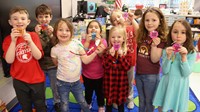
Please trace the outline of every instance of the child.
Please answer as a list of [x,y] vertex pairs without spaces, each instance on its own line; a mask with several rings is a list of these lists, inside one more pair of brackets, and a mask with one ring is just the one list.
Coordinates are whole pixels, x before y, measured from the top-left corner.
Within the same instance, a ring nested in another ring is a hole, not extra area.
[[[137,41],[138,49],[137,47],[136,75],[135,80],[136,78],[136,86],[138,91],[139,101],[139,112],[153,112],[154,108],[152,104],[153,96],[154,96],[154,92],[157,86],[157,84],[159,80],[159,74],[160,66],[159,61],[161,57],[162,51],[165,45],[166,41],[166,35],[167,27],[163,13],[161,12],[159,8],[154,7],[150,7],[145,11],[140,23],[140,25],[137,34]],[[157,33],[152,36],[153,35],[149,35],[153,32]]]
[[[61,101],[61,111],[64,112],[68,112],[69,110],[68,102],[69,98],[69,93],[72,92],[75,98],[80,105],[84,112],[90,112],[89,107],[87,104],[83,95],[83,91],[82,86],[80,81],[81,69],[81,61],[85,64],[87,64],[91,62],[101,50],[96,50],[91,54],[88,57],[87,55],[82,44],[77,40],[73,39],[73,30],[74,32],[73,26],[68,20],[64,19],[59,19],[55,24],[53,33],[56,38],[56,40],[57,44],[51,49],[51,56],[54,63],[54,64],[58,66],[57,73],[57,85],[59,94]],[[102,45],[99,46],[102,47]]]
[[21,7],[15,7],[10,11],[9,15],[10,19],[8,20],[9,24],[13,27],[11,30],[11,34],[4,39],[3,45],[4,57],[7,62],[11,64],[11,66],[10,73],[13,78],[13,84],[18,100],[22,107],[22,111],[27,112],[31,112],[32,110],[32,102],[37,112],[46,112],[45,97],[45,90],[44,85],[45,77],[43,72],[42,71],[38,62],[38,60],[42,57],[43,53],[41,44],[39,38],[37,34],[33,32],[27,32],[26,29],[30,22],[29,17],[27,10]]
[[47,5],[43,4],[42,4],[38,6],[35,11],[36,19],[38,22],[39,23],[35,26],[35,30],[39,36],[41,41],[44,52],[44,56],[43,58],[39,60],[40,65],[44,72],[44,73],[48,75],[50,80],[50,85],[52,90],[54,102],[54,106],[56,111],[58,112],[59,110],[60,103],[60,99],[58,93],[56,85],[56,72],[57,68],[56,67],[52,61],[52,60],[50,56],[50,52],[51,48],[53,45],[52,43],[53,39],[53,27],[49,25],[51,20],[52,20],[52,10]]
[[124,112],[124,104],[126,101],[127,96],[128,98],[128,77],[127,73],[131,66],[131,53],[129,53],[126,43],[126,31],[124,27],[120,26],[115,26],[111,28],[108,41],[109,45],[107,50],[105,54],[103,54],[104,77],[104,93],[106,100],[106,112],[112,112],[112,104],[115,103],[118,105],[118,111],[120,112]]
[[[91,106],[92,97],[93,95],[93,91],[95,91],[97,98],[97,103],[99,107],[98,112],[104,112],[104,105],[103,88],[103,78],[104,70],[102,64],[102,59],[100,55],[97,55],[91,63],[87,64],[85,64],[83,63],[82,67],[83,67],[82,71],[84,84],[85,88],[85,98],[88,104]],[[97,20],[93,20],[88,24],[87,29],[86,39],[83,39],[82,42],[84,46],[87,50],[85,51],[88,51],[88,49],[92,49],[95,45],[96,47],[95,42],[97,42],[99,40],[106,42],[106,40],[101,37],[102,29],[100,24]],[[95,51],[93,51],[88,54],[90,54]],[[106,45],[104,46],[107,46],[107,42]]]
[[[136,41],[135,32],[134,28],[137,28],[138,30],[138,25],[134,19],[133,16],[129,16],[125,22],[125,17],[124,19],[123,14],[121,10],[115,9],[117,10],[114,10],[111,14],[111,22],[113,26],[125,26],[126,28],[127,38],[126,42],[127,40],[127,45],[128,49],[132,55],[131,60],[132,63],[130,64],[132,65],[129,71],[128,72],[129,91],[129,95],[127,99],[128,99],[128,103],[127,107],[130,109],[133,109],[134,107],[133,99],[134,97],[133,89],[134,73],[134,68],[136,61],[136,46],[137,48]],[[130,20],[132,25],[130,25],[129,26]]]
[[134,16],[136,17],[134,17],[137,23],[140,23],[141,17],[142,19],[143,11],[140,9],[136,9],[134,13]]
[[[188,23],[186,20],[176,20],[172,25],[169,31],[168,38],[168,43],[166,48],[163,52],[162,59],[162,67],[163,75],[156,91],[153,103],[155,106],[159,106],[163,109],[159,108],[159,112],[164,111],[173,110],[173,112],[185,112],[188,110],[189,92],[189,76],[192,72],[192,68],[194,64],[196,58],[196,54],[195,49],[193,45],[193,39],[190,25]],[[174,46],[177,45],[177,47]]]

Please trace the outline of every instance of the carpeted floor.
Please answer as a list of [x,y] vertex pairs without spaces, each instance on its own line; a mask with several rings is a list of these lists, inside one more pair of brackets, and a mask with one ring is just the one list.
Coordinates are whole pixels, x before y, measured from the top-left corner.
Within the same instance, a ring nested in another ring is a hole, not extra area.
[[[190,88],[190,99],[188,103],[189,105],[188,112],[200,112],[200,100],[199,102],[192,90]],[[54,108],[53,107],[52,92],[49,86],[50,86],[48,77],[45,79],[47,80],[46,83],[46,100],[47,104],[48,112],[55,112]],[[70,95],[70,101],[69,99],[70,103],[69,105],[70,107],[70,112],[80,112],[80,107],[77,103],[75,99],[71,93]],[[133,86],[134,88],[134,101],[135,107],[132,109],[125,108],[125,112],[138,112],[138,105],[139,103],[137,90],[135,86]],[[193,72],[198,73],[200,73],[200,56],[197,59],[197,60],[194,66]],[[96,97],[97,96],[93,95],[92,107],[91,111],[93,112],[97,112],[98,109],[96,101]],[[18,104],[9,112],[18,112],[21,108],[19,104]],[[117,110],[113,108],[113,112],[117,112]],[[158,112],[157,108],[155,112]],[[200,54],[197,54],[199,55],[200,55]]]

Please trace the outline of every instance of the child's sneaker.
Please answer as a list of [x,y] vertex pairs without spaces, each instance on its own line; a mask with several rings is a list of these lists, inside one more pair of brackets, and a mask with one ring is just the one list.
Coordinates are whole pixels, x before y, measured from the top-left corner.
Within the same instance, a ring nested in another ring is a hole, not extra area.
[[133,101],[129,102],[127,105],[128,109],[133,109],[134,108],[134,104]]
[[99,107],[98,112],[105,112],[105,108],[103,107]]
[[113,107],[116,109],[118,109],[118,105],[115,103],[113,103]]

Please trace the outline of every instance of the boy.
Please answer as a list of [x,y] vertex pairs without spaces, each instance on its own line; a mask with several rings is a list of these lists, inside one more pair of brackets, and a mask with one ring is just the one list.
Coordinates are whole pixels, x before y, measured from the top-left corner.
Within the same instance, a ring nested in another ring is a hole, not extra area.
[[9,24],[13,27],[11,30],[11,34],[7,36],[4,40],[3,44],[3,48],[2,46],[4,52],[3,56],[5,59],[7,63],[11,64],[10,73],[13,78],[13,84],[18,100],[22,107],[22,111],[27,112],[31,112],[32,110],[32,102],[37,112],[46,112],[45,99],[45,90],[44,85],[45,77],[39,65],[38,60],[42,57],[43,53],[41,44],[39,38],[37,34],[33,32],[27,32],[26,29],[30,22],[29,17],[29,15],[26,9],[21,7],[15,7],[10,11],[9,16],[9,21],[8,19]]
[[46,75],[48,75],[50,80],[50,85],[53,93],[54,103],[55,110],[58,112],[60,107],[60,100],[57,89],[56,84],[56,75],[57,69],[55,65],[54,65],[50,56],[50,52],[51,48],[53,45],[53,27],[49,25],[51,20],[52,20],[52,10],[47,5],[43,4],[41,4],[36,8],[35,13],[36,19],[38,23],[35,27],[35,32],[39,35],[41,43],[42,43],[42,47],[44,51],[44,57],[40,60],[39,61],[41,67]]

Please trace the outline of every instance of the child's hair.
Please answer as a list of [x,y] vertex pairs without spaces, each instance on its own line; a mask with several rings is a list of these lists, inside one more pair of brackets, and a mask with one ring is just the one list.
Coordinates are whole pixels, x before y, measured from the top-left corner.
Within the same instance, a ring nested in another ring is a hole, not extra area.
[[175,23],[179,22],[180,23],[185,27],[186,31],[186,40],[183,44],[183,45],[188,51],[189,52],[194,52],[195,48],[193,44],[193,40],[192,33],[190,25],[186,20],[182,19],[179,19],[175,21],[172,25],[167,36],[167,46],[172,46],[173,41],[171,35],[171,33]]
[[100,29],[100,34],[102,32],[102,28],[100,23],[98,22],[100,21],[94,20],[93,20],[89,22],[86,29],[86,33],[88,34],[88,29],[91,23],[94,22],[98,23],[98,25]]
[[143,12],[141,9],[136,9],[134,13],[135,16],[141,16],[142,18]]
[[54,30],[53,33],[55,39],[56,37],[54,44],[55,46],[59,41],[57,35],[57,31],[59,27],[63,24],[67,24],[68,27],[70,31],[71,35],[70,39],[72,39],[73,38],[74,30],[73,26],[71,22],[69,22],[69,20],[63,18],[59,19],[55,24],[54,26]]
[[110,17],[111,24],[114,24],[113,17],[112,19],[113,13],[121,13],[122,15],[122,11],[119,9],[114,9],[111,14]]
[[38,15],[49,14],[51,16],[52,15],[52,11],[50,7],[44,4],[42,4],[38,6],[35,10],[35,16],[38,17]]
[[145,23],[144,25],[145,21],[145,15],[149,12],[154,13],[158,16],[160,23],[160,24],[157,29],[159,36],[162,42],[166,42],[167,28],[167,26],[164,15],[163,14],[159,8],[155,7],[151,7],[147,9],[144,13],[140,22],[138,31],[137,42],[138,44],[142,43],[142,41],[146,39],[147,36],[148,38],[148,32],[146,28],[145,27]]
[[128,49],[127,46],[127,36],[125,27],[121,26],[114,26],[110,29],[109,34],[108,45],[108,49],[110,49],[112,47],[111,42],[112,35],[114,31],[117,31],[120,35],[121,33],[122,38],[123,36],[124,41],[122,46],[121,47],[125,55],[126,55]]
[[18,6],[16,7],[15,7],[10,10],[9,17],[11,17],[11,15],[17,12],[21,13],[20,14],[24,13],[28,15],[27,16],[29,19],[29,14],[27,10],[28,9],[23,8],[25,7]]

